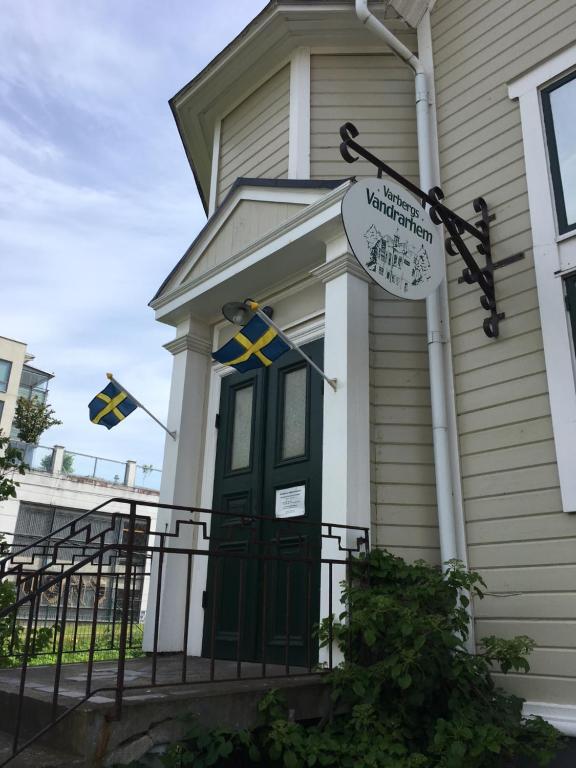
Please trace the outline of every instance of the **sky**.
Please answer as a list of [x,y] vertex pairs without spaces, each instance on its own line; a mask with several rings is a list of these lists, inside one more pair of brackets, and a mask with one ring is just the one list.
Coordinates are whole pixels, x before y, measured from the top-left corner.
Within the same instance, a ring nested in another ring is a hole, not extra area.
[[2,21],[0,25],[0,335],[26,342],[37,367],[55,374],[48,399],[64,425],[51,428],[39,439],[42,445],[64,444],[67,450],[161,467],[165,433],[139,409],[111,431],[89,423],[87,404],[106,384],[105,372],[109,371],[163,421],[167,415],[172,356],[161,346],[174,337],[174,329],[156,322],[148,302],[205,222],[205,216],[167,100],[195,76],[266,4],[264,0],[162,0],[2,0]]

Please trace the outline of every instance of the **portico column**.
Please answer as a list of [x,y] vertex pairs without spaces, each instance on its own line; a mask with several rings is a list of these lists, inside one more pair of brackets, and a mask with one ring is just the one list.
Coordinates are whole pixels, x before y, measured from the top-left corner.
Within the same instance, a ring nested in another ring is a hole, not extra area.
[[[170,430],[177,430],[176,440],[166,436],[160,495],[160,503],[188,506],[200,506],[200,499],[205,430],[205,418],[211,345],[209,327],[191,319],[178,327],[177,337],[164,347],[174,355],[167,425]],[[161,576],[160,607],[158,627],[158,651],[179,651],[183,649],[185,615],[187,610],[186,599],[188,557],[184,555],[165,555]],[[154,556],[151,569],[150,586],[144,633],[144,650],[152,651],[154,642],[154,627],[156,616],[156,598],[159,579],[158,557]],[[186,513],[159,508],[156,530],[160,532],[174,532],[178,520],[191,519]],[[195,544],[196,532],[193,526],[181,526],[179,539],[167,540],[166,545],[190,548]]]
[[[326,385],[324,391],[322,513],[323,522],[370,527],[370,397],[369,372],[369,279],[350,252],[346,237],[342,234],[326,243],[326,262],[312,273],[325,283],[325,313],[324,368],[327,375],[337,379],[336,392]],[[329,569],[323,565],[321,584],[321,617],[329,616]],[[339,583],[344,577],[344,568],[334,568],[332,578],[332,613],[340,613]],[[333,542],[328,542],[323,549],[323,556],[343,558]],[[357,533],[349,533],[346,538],[348,546],[355,547]]]

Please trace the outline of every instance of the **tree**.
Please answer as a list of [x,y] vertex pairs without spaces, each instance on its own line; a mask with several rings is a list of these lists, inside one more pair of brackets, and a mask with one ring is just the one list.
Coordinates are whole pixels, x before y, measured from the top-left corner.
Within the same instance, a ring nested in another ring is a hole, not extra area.
[[54,417],[55,411],[51,408],[49,404],[42,402],[36,398],[28,399],[20,397],[17,402],[14,424],[18,431],[18,438],[28,444],[37,444],[40,437],[50,427],[62,424],[62,422]]
[[14,474],[24,475],[28,467],[23,461],[23,453],[17,449],[10,446],[8,437],[3,435],[0,429],[0,502],[16,496],[16,488],[20,485],[14,478]]
[[[0,502],[16,497],[16,489],[20,484],[13,479],[16,473],[24,475],[28,467],[23,461],[22,452],[10,446],[8,437],[3,435],[0,429]],[[23,647],[22,642],[24,629],[14,622],[14,615],[8,615],[0,619],[0,668],[17,664]],[[16,588],[11,578],[6,578],[0,582],[0,610],[8,607],[14,604],[16,600]],[[36,652],[40,652],[47,647],[53,635],[54,628],[42,628],[34,630],[32,635],[33,643]],[[0,556],[6,554],[9,548],[3,535],[0,533]]]
[[[73,474],[74,470],[74,454],[64,453],[62,464],[62,472],[65,474]],[[52,470],[53,460],[53,454],[48,454],[42,458],[40,463],[44,471],[49,472]]]

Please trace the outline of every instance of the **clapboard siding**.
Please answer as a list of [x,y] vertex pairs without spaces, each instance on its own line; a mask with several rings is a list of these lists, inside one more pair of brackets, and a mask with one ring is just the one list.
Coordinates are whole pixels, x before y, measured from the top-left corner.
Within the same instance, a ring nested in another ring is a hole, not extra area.
[[250,95],[222,120],[218,166],[217,199],[219,203],[237,177],[256,177],[279,178],[287,177],[288,167],[290,89],[290,71],[287,65]]
[[373,285],[371,292],[371,391],[373,526],[376,544],[411,560],[422,558],[434,563],[439,563],[439,554],[430,404],[428,361],[426,346],[426,318],[423,303],[398,300]]
[[496,293],[505,316],[499,341],[488,340],[480,329],[485,313],[479,306],[479,290],[457,283],[463,263],[449,256],[448,277],[456,403],[469,562],[485,579],[492,594],[475,606],[477,636],[528,634],[537,642],[529,676],[511,675],[499,680],[503,686],[530,699],[574,704],[576,695],[576,517],[562,513],[534,272],[519,106],[508,98],[507,82],[562,49],[576,38],[576,4],[571,0],[489,0],[478,5],[458,0],[438,0],[432,17],[441,180],[448,204],[466,217],[473,216],[471,201],[478,195],[484,196],[496,218],[490,230],[495,260],[525,250],[526,258],[496,274]]
[[[477,633],[479,639],[491,635],[498,635],[508,639],[518,635],[526,635],[532,638],[540,647],[576,647],[576,621],[554,620],[503,620],[495,619],[483,621],[479,626]],[[545,569],[533,569],[536,575]]]
[[344,162],[339,153],[340,140],[338,131],[343,122],[352,120],[359,131],[363,143],[384,160],[390,162],[401,172],[416,179],[418,175],[416,126],[414,104],[414,79],[408,68],[391,55],[317,55],[311,56],[311,178],[344,178],[349,175],[374,176],[374,168],[364,161],[359,161],[352,166]]

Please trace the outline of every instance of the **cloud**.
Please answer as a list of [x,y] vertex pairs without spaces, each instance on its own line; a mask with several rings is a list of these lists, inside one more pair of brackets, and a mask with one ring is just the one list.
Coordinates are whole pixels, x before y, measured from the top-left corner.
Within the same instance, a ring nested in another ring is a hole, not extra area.
[[104,373],[110,369],[161,418],[166,416],[172,357],[161,346],[174,335],[170,329],[155,322],[148,301],[205,221],[190,170],[166,101],[214,57],[264,5],[262,1],[237,3],[226,0],[206,5],[186,0],[169,0],[163,4],[142,0],[92,0],[88,3],[71,3],[67,0],[4,0],[0,36],[3,64],[0,74],[0,277],[1,334],[27,342],[37,366],[56,373],[48,398],[65,424],[46,433],[41,442],[65,444],[69,450],[160,465],[165,434],[142,413],[138,411],[111,432],[88,423],[87,402],[106,384]]

